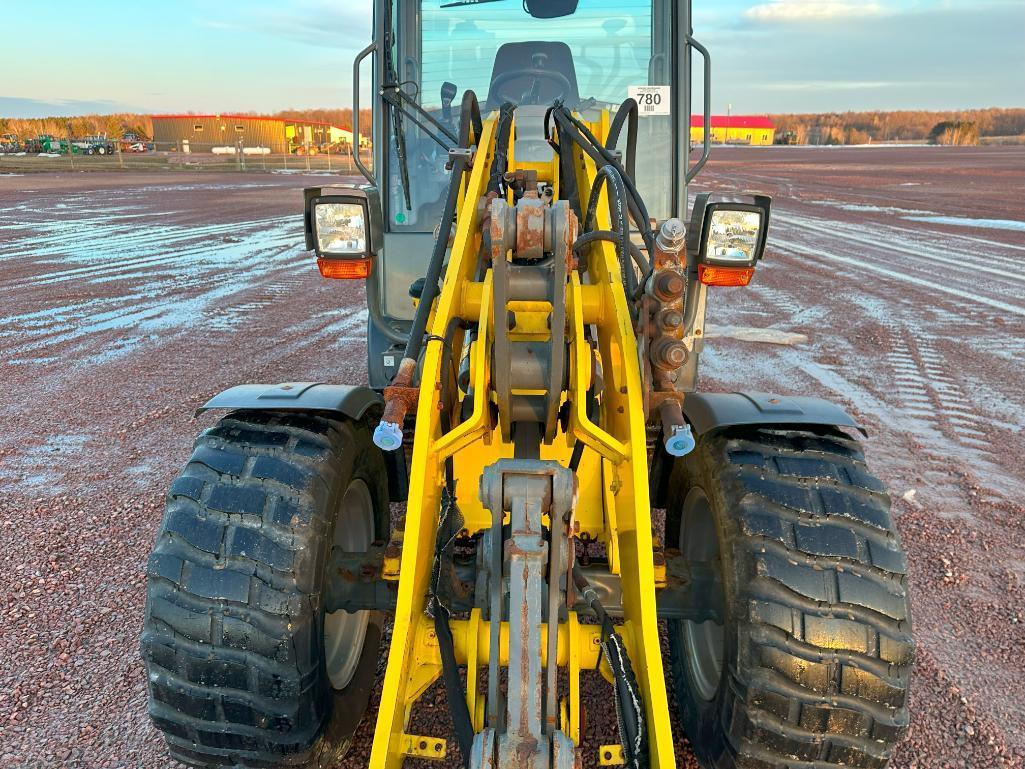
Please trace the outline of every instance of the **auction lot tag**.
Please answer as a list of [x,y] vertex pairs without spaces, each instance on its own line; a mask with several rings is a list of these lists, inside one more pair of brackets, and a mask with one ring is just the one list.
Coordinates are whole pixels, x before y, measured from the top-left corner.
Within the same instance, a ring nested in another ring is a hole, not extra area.
[[628,95],[638,103],[640,116],[671,116],[671,86],[629,86]]

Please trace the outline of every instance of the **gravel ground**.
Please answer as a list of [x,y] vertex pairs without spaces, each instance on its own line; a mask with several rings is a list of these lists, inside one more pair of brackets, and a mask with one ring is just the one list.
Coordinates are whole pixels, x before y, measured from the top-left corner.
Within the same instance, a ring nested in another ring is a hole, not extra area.
[[[365,310],[360,285],[323,282],[301,248],[301,187],[325,181],[278,175],[96,174],[0,177],[0,369],[6,396],[0,402],[0,597],[0,767],[171,767],[145,714],[145,681],[136,646],[142,614],[144,565],[161,514],[163,491],[189,454],[191,439],[212,418],[192,419],[192,409],[221,388],[248,381],[363,380]],[[818,395],[844,403],[869,428],[869,459],[893,492],[899,526],[908,552],[919,655],[914,683],[912,727],[893,764],[896,769],[1025,767],[1025,591],[1023,493],[1025,402],[1020,380],[1025,337],[1025,149],[844,149],[773,148],[717,150],[701,184],[711,189],[757,189],[777,196],[770,252],[752,288],[715,293],[709,320],[721,329],[703,360],[705,389],[751,388]],[[588,747],[614,739],[615,721],[602,682],[589,681]],[[434,692],[417,718],[441,736],[449,729],[441,692]],[[345,767],[363,767],[373,723],[366,719]],[[779,332],[780,344],[752,341],[751,327]],[[679,765],[695,766],[681,740]]]

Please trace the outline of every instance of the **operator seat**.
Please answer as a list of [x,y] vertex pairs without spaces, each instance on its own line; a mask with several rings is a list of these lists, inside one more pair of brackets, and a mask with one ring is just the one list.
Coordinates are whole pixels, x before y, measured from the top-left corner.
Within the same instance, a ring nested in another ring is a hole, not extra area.
[[[497,52],[486,107],[487,111],[498,110],[507,99],[519,105],[521,95],[531,95],[530,103],[548,106],[557,98],[561,97],[566,106],[572,109],[578,105],[580,99],[573,55],[569,46],[564,42],[528,41],[503,44]],[[534,70],[551,70],[564,77],[569,85],[569,89],[555,80],[530,74]],[[520,71],[524,73],[499,82],[503,75]]]

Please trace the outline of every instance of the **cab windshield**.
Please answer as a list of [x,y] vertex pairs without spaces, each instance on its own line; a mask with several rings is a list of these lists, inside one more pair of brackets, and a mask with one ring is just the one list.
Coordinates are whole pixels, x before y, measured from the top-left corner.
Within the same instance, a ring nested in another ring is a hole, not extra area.
[[[474,90],[485,116],[506,101],[518,104],[516,158],[549,161],[553,152],[542,135],[546,109],[557,99],[594,121],[602,108],[615,108],[644,86],[669,86],[671,73],[669,0],[581,0],[573,14],[559,18],[534,18],[521,0],[453,4],[453,0],[423,0],[418,4],[398,1],[395,10],[396,40],[394,70],[405,91],[440,121],[457,127],[462,93]],[[388,215],[392,228],[428,232],[436,226],[448,185],[445,150],[410,121],[404,121],[409,197],[408,207],[394,135],[389,135],[388,180]],[[671,125],[669,89],[656,89],[652,104],[642,105],[636,181],[652,215],[662,220],[669,216],[671,175]]]

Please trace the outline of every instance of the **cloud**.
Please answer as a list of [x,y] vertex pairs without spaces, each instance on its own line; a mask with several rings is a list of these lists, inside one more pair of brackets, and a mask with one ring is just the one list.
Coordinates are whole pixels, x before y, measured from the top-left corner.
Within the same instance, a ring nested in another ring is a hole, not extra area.
[[[742,26],[710,25],[699,31],[699,37],[712,51],[715,72],[712,93],[717,111],[732,103],[738,114],[886,109],[954,109],[997,106],[1008,107],[1024,106],[1021,73],[1025,71],[1025,49],[1020,42],[1025,16],[1025,4],[973,0],[970,6],[963,0],[947,5],[911,5],[885,0],[889,14],[829,22],[761,22],[745,18]],[[779,34],[782,23],[791,25],[787,34]]]
[[255,32],[306,45],[333,48],[349,46],[360,48],[371,41],[372,5],[368,0],[352,0],[347,3],[339,3],[334,0],[294,0],[282,10],[279,3],[260,3],[247,6],[245,13],[222,18],[205,18],[196,22],[202,27],[241,32]]
[[880,3],[870,2],[854,2],[846,0],[771,0],[771,2],[759,4],[748,9],[744,14],[747,19],[764,22],[788,22],[821,21],[884,16],[890,14]]
[[848,81],[847,80],[832,80],[775,81],[761,86],[762,90],[775,91],[828,91],[832,92],[883,89],[914,85],[916,84],[911,82],[885,81]]

